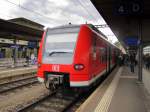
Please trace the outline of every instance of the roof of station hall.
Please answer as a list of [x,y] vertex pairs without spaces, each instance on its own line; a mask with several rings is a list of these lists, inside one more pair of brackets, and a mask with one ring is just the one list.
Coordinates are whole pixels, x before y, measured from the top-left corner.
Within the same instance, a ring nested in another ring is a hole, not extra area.
[[42,36],[43,32],[43,30],[44,26],[40,24],[24,18],[14,18],[16,19],[6,20],[0,19],[0,37],[11,39],[14,38],[24,40],[32,40],[30,41],[40,40]]
[[[91,0],[91,1],[96,8],[97,10],[102,16],[106,22],[112,30],[121,43],[126,47],[125,42],[124,40],[129,37],[138,37],[139,29],[139,24],[142,24],[142,39],[145,44],[148,43],[150,43],[150,37],[149,39],[150,32],[149,34],[150,18],[150,1],[148,0]],[[123,12],[118,12],[121,11]],[[136,7],[138,6],[138,8]],[[137,11],[136,9],[137,8]]]

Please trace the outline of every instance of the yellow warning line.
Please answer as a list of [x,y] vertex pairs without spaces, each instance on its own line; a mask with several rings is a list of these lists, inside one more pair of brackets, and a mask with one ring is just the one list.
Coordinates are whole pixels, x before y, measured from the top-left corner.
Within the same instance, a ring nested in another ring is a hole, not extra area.
[[131,79],[137,79],[139,77],[137,76],[120,76],[120,78],[124,78]]
[[120,77],[120,76],[122,72],[122,66],[118,71],[116,75],[109,86],[101,100],[98,105],[94,111],[95,112],[108,112],[109,107],[113,96],[117,87]]

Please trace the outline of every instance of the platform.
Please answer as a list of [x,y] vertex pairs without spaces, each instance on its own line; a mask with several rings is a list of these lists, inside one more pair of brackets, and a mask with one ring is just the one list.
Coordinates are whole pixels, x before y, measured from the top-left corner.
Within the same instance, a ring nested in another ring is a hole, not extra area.
[[[118,68],[118,70],[113,71],[110,75],[97,89],[79,108],[76,112],[150,112],[148,111],[150,107],[149,105],[150,103],[150,99],[149,94],[143,83],[138,82],[137,72],[137,67],[136,69],[136,73],[131,73],[129,68],[125,66],[123,67]],[[145,70],[143,70],[144,73],[142,74],[145,74]]]
[[0,79],[7,77],[20,75],[30,73],[34,72],[32,73],[37,72],[37,66],[36,65],[32,65],[34,66],[24,67],[12,68],[1,70],[0,71]]

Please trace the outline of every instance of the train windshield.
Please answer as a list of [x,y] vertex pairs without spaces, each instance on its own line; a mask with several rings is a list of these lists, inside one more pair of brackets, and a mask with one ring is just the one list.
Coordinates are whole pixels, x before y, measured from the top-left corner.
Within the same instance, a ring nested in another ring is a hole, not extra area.
[[78,35],[78,32],[72,32],[68,33],[70,32],[64,33],[66,32],[61,33],[57,33],[55,34],[54,32],[54,34],[50,31],[51,32],[47,32],[47,36],[46,36],[44,49],[43,58],[43,63],[54,64],[71,64],[73,60],[73,56],[76,43]]

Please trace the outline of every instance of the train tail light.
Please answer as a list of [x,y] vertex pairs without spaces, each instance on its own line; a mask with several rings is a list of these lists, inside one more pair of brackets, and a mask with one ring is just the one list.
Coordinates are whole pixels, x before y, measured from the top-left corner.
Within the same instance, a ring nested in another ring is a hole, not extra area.
[[75,64],[74,67],[75,70],[82,70],[86,67],[82,64]]

